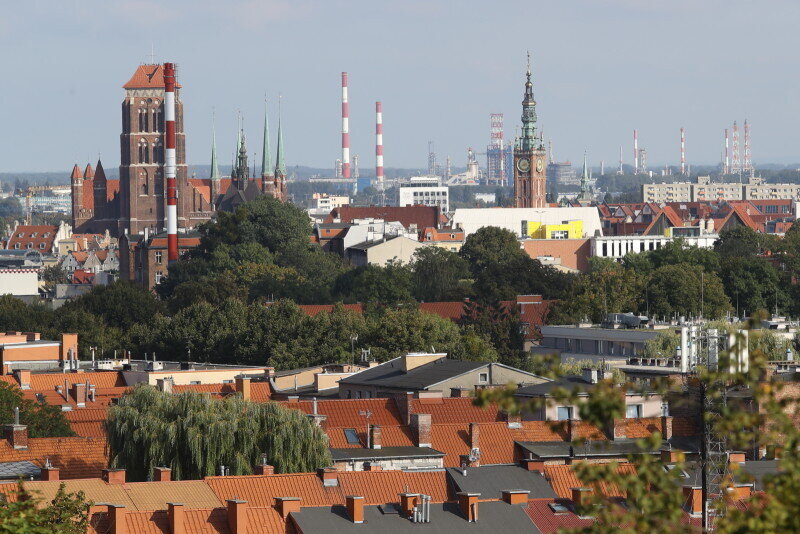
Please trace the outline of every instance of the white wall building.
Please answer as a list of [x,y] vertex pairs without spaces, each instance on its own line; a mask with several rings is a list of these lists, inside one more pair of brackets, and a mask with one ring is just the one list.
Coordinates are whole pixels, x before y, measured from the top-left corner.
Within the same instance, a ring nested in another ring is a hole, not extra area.
[[546,208],[474,208],[456,209],[452,218],[452,226],[463,230],[466,237],[483,227],[490,226],[499,227],[509,230],[518,236],[527,235],[527,222],[535,222],[546,224],[560,224],[566,221],[583,220],[584,237],[602,236],[602,228],[599,213],[596,207],[551,207]]
[[6,268],[0,269],[0,295],[4,295],[9,294],[18,297],[38,297],[38,275],[39,269],[32,267],[20,267],[18,268]]
[[432,206],[439,206],[442,212],[445,213],[449,211],[449,187],[445,185],[440,185],[438,177],[421,176],[417,177],[412,177],[408,183],[400,185],[398,189],[398,206],[402,207],[407,206],[419,205]]
[[[629,253],[637,253],[660,249],[675,238],[662,235],[654,235],[640,236],[632,235],[630,236],[604,236],[593,238],[591,242],[591,256],[618,259],[622,258]],[[703,235],[682,237],[687,246],[695,246],[699,248],[712,248],[719,236],[715,234],[701,234]]]

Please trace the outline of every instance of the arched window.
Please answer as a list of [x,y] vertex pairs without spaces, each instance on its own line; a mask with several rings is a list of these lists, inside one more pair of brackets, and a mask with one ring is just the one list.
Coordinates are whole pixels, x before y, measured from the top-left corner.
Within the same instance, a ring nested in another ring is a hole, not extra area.
[[140,108],[138,117],[139,117],[139,132],[145,132],[149,131],[148,124],[148,114],[146,108]]
[[146,171],[142,171],[140,174],[140,195],[148,195],[149,191],[148,176]]
[[161,139],[157,139],[153,147],[153,162],[159,164],[164,164],[164,148]]
[[158,101],[153,102],[157,106],[153,111],[153,131],[158,132],[164,131],[163,124],[163,108],[159,105]]
[[141,140],[139,144],[139,163],[150,163],[151,159],[150,148],[146,140]]

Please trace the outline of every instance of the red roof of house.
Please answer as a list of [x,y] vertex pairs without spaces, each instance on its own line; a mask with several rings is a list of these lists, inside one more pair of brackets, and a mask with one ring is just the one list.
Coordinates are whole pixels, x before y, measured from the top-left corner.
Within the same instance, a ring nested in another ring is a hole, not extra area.
[[7,243],[7,249],[26,249],[30,248],[43,252],[48,253],[52,252],[55,242],[55,238],[58,230],[58,226],[42,225],[19,225],[14,231]]
[[74,437],[62,438],[29,438],[27,450],[14,450],[7,440],[0,441],[0,463],[24,461],[30,461],[41,467],[47,458],[56,467],[60,468],[60,477],[64,479],[85,478],[93,478],[100,477],[102,469],[107,466],[106,445],[106,439]]
[[95,273],[88,272],[82,269],[76,269],[72,274],[72,284],[89,284],[93,283],[95,277]]
[[[545,465],[545,476],[548,481],[559,498],[566,499],[571,499],[571,488],[580,487],[584,487],[586,484],[580,481],[574,471],[572,465]],[[600,492],[607,497],[625,497],[625,491],[614,485],[605,482],[601,482],[599,486]],[[635,465],[627,463],[620,463],[617,468],[624,473],[635,473]]]
[[580,530],[593,524],[594,520],[590,518],[582,518],[576,514],[567,505],[568,511],[556,513],[550,508],[550,504],[557,502],[556,500],[549,500],[542,499],[538,500],[529,500],[527,506],[524,507],[525,511],[541,534],[555,534],[563,529],[566,530]]
[[[165,88],[163,72],[163,66],[160,64],[144,64],[138,66],[132,77],[122,88],[126,89],[159,88]],[[180,88],[182,86],[177,82],[176,87]]]
[[[336,305],[299,305],[298,307],[307,315],[313,317],[322,312],[331,313]],[[359,303],[354,304],[341,304],[345,309],[357,312],[362,315],[363,311],[363,305]]]
[[411,225],[415,225],[420,233],[425,227],[439,227],[439,211],[438,207],[422,206],[406,206],[402,207],[380,206],[359,207],[347,206],[342,206],[331,211],[325,221],[329,223],[339,220],[341,222],[351,222],[355,219],[375,218],[387,221],[399,221],[407,230]]

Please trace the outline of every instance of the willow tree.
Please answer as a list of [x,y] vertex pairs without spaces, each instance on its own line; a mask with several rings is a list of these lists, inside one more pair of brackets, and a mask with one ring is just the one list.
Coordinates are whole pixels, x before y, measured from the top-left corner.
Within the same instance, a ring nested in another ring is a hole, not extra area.
[[265,458],[279,473],[304,472],[331,465],[326,435],[300,411],[288,409],[276,403],[252,403],[237,396],[219,400],[211,399],[208,395],[195,392],[186,392],[175,395],[161,392],[149,385],[141,385],[120,399],[119,403],[110,409],[105,425],[110,449],[110,463],[112,467],[124,467],[130,480],[147,480],[155,467],[165,466],[171,468],[174,479],[195,479],[218,474],[222,465],[233,475],[251,474],[255,465]]

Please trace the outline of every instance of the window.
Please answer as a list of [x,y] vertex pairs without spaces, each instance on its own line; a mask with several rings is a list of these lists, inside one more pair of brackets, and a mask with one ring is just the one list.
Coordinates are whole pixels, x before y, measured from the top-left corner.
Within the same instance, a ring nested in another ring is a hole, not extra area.
[[668,417],[669,415],[669,404],[666,402],[662,402],[661,411],[663,417]]
[[44,242],[42,242],[41,244],[40,242],[39,248],[41,249],[45,249],[45,245],[46,246]]
[[146,109],[140,108],[138,113],[139,127],[139,131],[144,132],[149,131],[148,124],[148,114]]
[[488,373],[487,373],[484,372],[479,374],[479,383],[480,383],[484,384],[488,382]]
[[229,384],[234,383],[234,380],[222,380],[222,383],[225,384]]
[[348,444],[359,444],[360,442],[358,435],[355,429],[351,428],[343,429]]
[[155,282],[156,284],[160,284],[162,280],[163,276],[164,275],[160,272],[156,272],[155,275]]
[[27,242],[27,247],[28,249],[32,249],[33,248],[33,244],[29,242],[28,244]]
[[630,419],[642,418],[642,404],[633,404],[631,405],[627,405],[626,410],[626,417]]
[[572,407],[568,406],[559,406],[557,409],[557,420],[561,421],[568,420],[572,419]]
[[155,260],[156,264],[162,264],[162,258],[163,252],[159,250],[160,251],[155,251]]
[[19,243],[15,243],[14,248],[16,249],[20,249],[20,245]]
[[553,231],[551,234],[551,239],[567,239],[568,237],[568,231],[564,230],[561,230],[557,231]]
[[190,385],[200,385],[201,383],[202,382],[198,380],[196,381],[190,381]]

